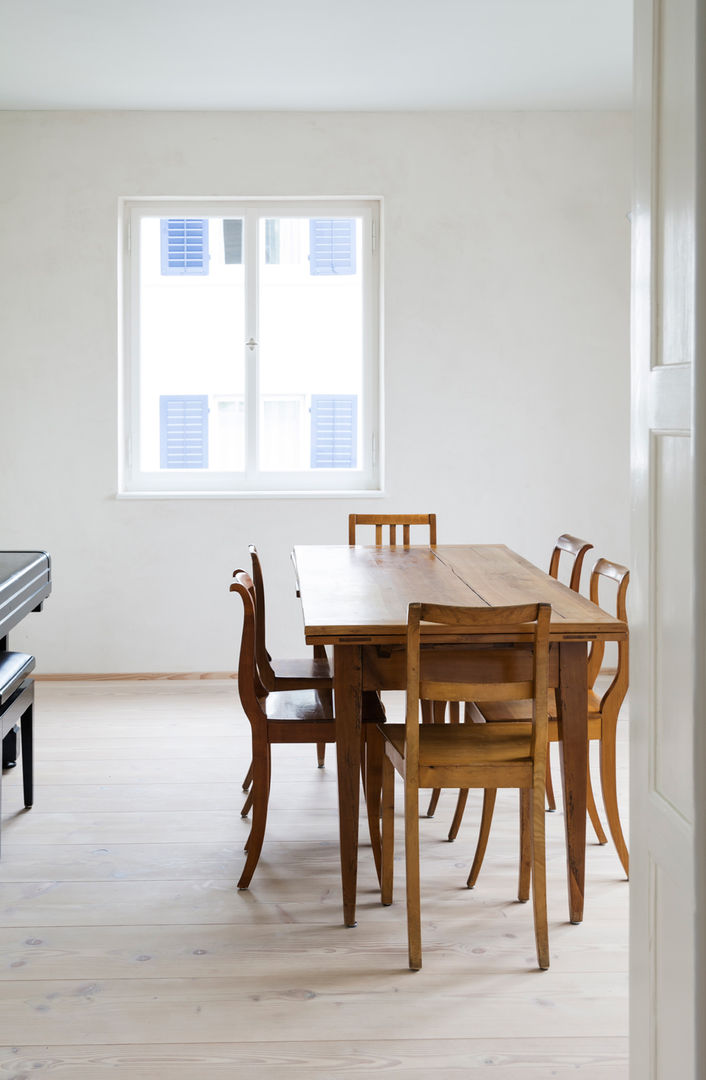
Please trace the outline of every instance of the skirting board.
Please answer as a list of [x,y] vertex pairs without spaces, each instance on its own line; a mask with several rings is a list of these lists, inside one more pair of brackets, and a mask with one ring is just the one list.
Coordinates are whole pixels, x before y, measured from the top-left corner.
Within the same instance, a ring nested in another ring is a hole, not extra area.
[[237,679],[237,674],[233,672],[201,672],[169,673],[137,672],[135,673],[84,673],[34,674],[35,681],[91,681],[168,680],[180,681],[189,680],[212,680]]
[[[109,681],[170,680],[174,681],[197,680],[212,680],[237,679],[237,672],[200,672],[178,673],[155,673],[144,672],[140,673],[71,673],[49,674],[34,674],[33,678],[37,681]],[[602,668],[600,674],[604,676],[610,676],[615,675],[615,668]]]

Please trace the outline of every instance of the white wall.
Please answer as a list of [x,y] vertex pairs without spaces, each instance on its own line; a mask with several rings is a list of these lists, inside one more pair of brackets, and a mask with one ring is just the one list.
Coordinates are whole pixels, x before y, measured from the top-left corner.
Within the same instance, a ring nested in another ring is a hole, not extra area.
[[[302,652],[301,619],[287,556],[292,543],[345,542],[349,509],[435,510],[442,542],[504,542],[544,566],[556,534],[567,530],[593,539],[598,552],[623,562],[628,560],[629,277],[630,119],[626,113],[428,114],[0,113],[0,202],[2,314],[0,548],[49,550],[53,556],[54,592],[41,615],[30,615],[12,637],[13,646],[33,649],[42,672],[222,671],[235,669],[238,629],[235,600],[227,591],[231,570],[247,563],[247,543],[259,545],[268,584],[271,652]],[[384,292],[387,494],[383,502],[359,499],[117,500],[117,197],[198,195],[380,195],[384,196]]]

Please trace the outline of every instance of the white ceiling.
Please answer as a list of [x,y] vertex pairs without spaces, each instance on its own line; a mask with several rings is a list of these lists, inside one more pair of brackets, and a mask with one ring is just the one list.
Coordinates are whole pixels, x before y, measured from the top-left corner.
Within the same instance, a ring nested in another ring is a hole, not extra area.
[[629,108],[631,103],[632,0],[0,0],[0,109],[125,109],[348,110],[490,109],[574,109]]

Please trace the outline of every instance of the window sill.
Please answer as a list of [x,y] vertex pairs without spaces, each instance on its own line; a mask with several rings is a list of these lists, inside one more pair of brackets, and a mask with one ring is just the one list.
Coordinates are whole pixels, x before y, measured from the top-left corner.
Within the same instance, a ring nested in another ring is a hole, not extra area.
[[382,489],[343,490],[335,489],[333,490],[302,490],[242,491],[238,490],[226,491],[119,491],[115,493],[115,500],[157,500],[174,499],[178,500],[205,499],[228,500],[295,499],[321,499],[382,498],[387,493]]

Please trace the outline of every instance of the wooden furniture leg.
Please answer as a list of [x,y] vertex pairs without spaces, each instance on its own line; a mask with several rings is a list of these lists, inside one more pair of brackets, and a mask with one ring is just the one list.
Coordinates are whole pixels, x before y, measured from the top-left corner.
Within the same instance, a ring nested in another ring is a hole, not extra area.
[[603,845],[607,843],[607,838],[602,826],[595,801],[591,778],[590,765],[587,774],[587,807],[588,815],[596,835],[599,844]]
[[383,744],[376,732],[366,732],[367,737],[363,742],[363,750],[365,754],[366,804],[371,842],[377,875],[379,883],[382,883],[381,852],[381,826],[380,822],[381,810]]
[[360,645],[334,645],[334,688],[338,782],[340,851],[344,924],[349,927],[355,927],[360,782],[362,681],[362,666]]
[[617,715],[604,716],[602,735],[600,746],[600,769],[603,797],[609,829],[626,876],[629,877],[629,856],[619,817],[616,781],[616,735]]
[[[445,718],[447,703],[434,701],[432,704],[432,718],[431,722],[438,724],[445,724]],[[431,818],[434,814],[440,797],[440,789],[437,788],[432,790],[428,807],[426,812],[426,816]],[[450,703],[455,706],[456,721],[458,724],[458,702]]]
[[[483,795],[483,806],[478,840],[474,858],[467,882],[467,887],[474,888],[483,860],[487,846],[497,793],[497,789],[485,788]],[[465,805],[465,799],[459,816],[457,806],[457,815],[460,821]],[[467,795],[467,789],[462,789],[458,798],[463,794]]]
[[547,806],[549,811],[556,811],[556,801],[553,787],[551,766],[550,747],[548,747],[546,767],[546,790]]
[[468,796],[468,789],[460,789],[458,793],[457,803],[453,819],[449,830],[448,837],[449,842],[454,841],[458,833],[462,819],[464,814]]
[[559,644],[559,687],[557,693],[557,709],[560,740],[559,744],[566,834],[569,916],[571,923],[579,923],[583,920],[586,828],[586,782],[588,765],[587,654],[586,642],[564,642]]
[[533,817],[531,793],[530,789],[520,789],[519,794],[520,824],[520,852],[518,886],[518,902],[527,902],[530,897],[531,874],[532,864],[532,821]]
[[382,791],[381,826],[381,901],[384,906],[392,905],[393,889],[394,828],[394,786],[395,774],[393,766],[381,746],[382,762]]

